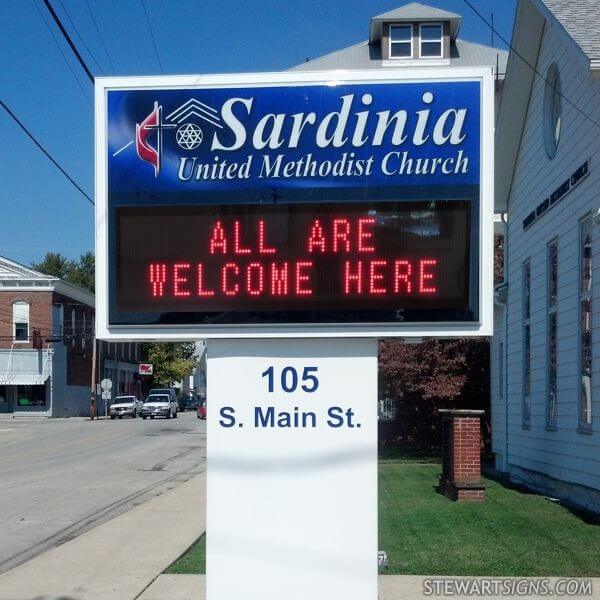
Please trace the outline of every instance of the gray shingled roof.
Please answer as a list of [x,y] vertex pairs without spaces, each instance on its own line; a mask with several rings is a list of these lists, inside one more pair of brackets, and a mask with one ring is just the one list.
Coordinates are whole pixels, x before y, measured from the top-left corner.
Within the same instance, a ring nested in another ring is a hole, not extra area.
[[374,20],[393,20],[397,19],[428,20],[440,20],[463,19],[460,15],[423,4],[414,2],[406,5],[373,17]]
[[[291,68],[292,71],[309,71],[339,69],[382,69],[381,49],[379,44],[370,44],[365,41]],[[491,66],[495,68],[498,62],[499,75],[504,75],[508,58],[508,52],[495,48],[461,40],[457,40],[452,44],[450,64],[450,68],[455,67]]]
[[591,61],[600,61],[600,4],[598,0],[542,0],[548,9],[562,25]]

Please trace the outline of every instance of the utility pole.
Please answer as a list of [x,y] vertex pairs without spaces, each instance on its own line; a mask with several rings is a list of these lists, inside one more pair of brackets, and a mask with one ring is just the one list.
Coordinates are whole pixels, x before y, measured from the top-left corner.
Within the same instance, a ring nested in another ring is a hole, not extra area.
[[90,409],[90,419],[94,420],[95,416],[96,402],[96,345],[97,347],[96,339],[94,334],[92,338],[93,345],[92,354],[91,384]]
[[494,20],[494,12],[492,12],[491,15],[491,45],[493,48],[494,44],[494,35],[495,31]]

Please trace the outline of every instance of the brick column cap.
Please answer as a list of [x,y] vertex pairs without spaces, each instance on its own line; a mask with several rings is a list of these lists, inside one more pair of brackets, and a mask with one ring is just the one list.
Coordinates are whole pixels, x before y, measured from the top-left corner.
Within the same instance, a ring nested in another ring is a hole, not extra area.
[[444,416],[453,417],[480,417],[485,414],[485,410],[459,409],[438,409],[438,413]]

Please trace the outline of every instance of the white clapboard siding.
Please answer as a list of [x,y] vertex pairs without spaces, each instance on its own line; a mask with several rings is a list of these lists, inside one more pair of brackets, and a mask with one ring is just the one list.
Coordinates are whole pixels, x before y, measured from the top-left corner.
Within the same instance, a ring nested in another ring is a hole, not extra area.
[[[497,467],[509,472],[518,472],[520,478],[527,480],[527,472],[531,472],[532,482],[540,474],[568,483],[577,484],[600,491],[600,225],[593,224],[593,433],[587,434],[578,432],[579,387],[579,220],[587,214],[600,208],[600,130],[564,100],[561,138],[556,156],[552,161],[546,155],[543,130],[544,81],[535,76],[508,206],[507,261],[508,300],[506,310],[496,307],[497,320],[492,352],[492,402],[493,448],[497,458]],[[575,44],[548,22],[544,32],[537,68],[544,76],[553,62],[558,65],[564,95],[600,123],[600,81],[591,78],[590,70],[584,67]],[[556,430],[546,429],[547,335],[546,295],[547,291],[546,247],[553,238],[558,238],[558,412]],[[531,264],[531,419],[529,428],[522,428],[523,383],[522,265],[528,258]],[[522,226],[523,219],[579,167],[591,157],[591,172],[588,178],[548,211],[525,232]],[[499,366],[499,345],[502,341],[506,350],[506,377],[505,398],[501,398],[498,388]]]

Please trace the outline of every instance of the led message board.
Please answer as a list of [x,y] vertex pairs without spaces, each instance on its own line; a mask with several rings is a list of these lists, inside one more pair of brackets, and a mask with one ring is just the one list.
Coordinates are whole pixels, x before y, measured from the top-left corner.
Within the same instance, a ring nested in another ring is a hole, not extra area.
[[[405,320],[450,319],[471,319],[469,299],[470,254],[469,250],[470,208],[468,202],[427,203],[363,202],[348,204],[227,205],[196,207],[121,208],[117,210],[117,241],[116,264],[117,288],[116,309],[123,312],[144,312],[150,308],[163,314],[187,312],[199,323],[209,320],[235,324],[252,318],[267,322],[349,319],[348,310],[355,319],[398,321],[398,310]],[[165,230],[178,232],[176,236],[164,235]]]
[[418,72],[355,73],[153,78],[99,80],[97,87],[97,214],[99,335],[106,338],[198,337],[287,335],[351,335],[469,335],[489,333],[491,316],[491,160],[493,91],[489,71],[452,71],[452,81]]

